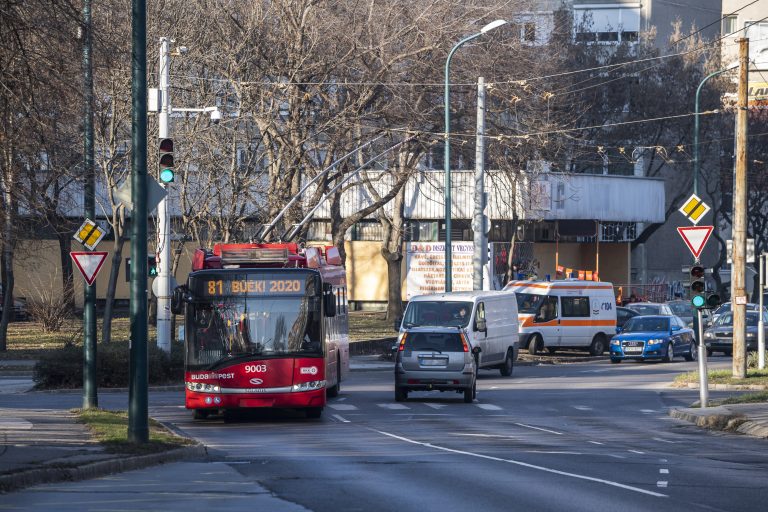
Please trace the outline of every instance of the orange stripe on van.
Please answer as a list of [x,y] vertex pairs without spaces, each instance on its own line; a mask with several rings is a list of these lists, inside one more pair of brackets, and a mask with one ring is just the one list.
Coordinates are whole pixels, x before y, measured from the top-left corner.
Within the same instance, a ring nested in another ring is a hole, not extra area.
[[534,316],[530,315],[523,316],[519,316],[520,327],[547,326],[554,326],[558,325],[563,326],[616,326],[616,320],[582,320],[560,319],[559,324],[557,319],[546,322],[538,322],[534,324]]

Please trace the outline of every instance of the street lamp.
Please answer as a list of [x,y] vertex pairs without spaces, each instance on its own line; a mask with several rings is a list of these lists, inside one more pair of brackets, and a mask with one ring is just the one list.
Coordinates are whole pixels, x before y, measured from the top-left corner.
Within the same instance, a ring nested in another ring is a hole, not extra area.
[[701,81],[697,89],[695,97],[695,109],[694,144],[694,165],[693,188],[694,194],[698,195],[699,155],[699,147],[698,143],[699,129],[699,98],[701,89],[706,81],[713,77],[734,69],[739,66],[739,62],[734,62],[725,68],[709,74]]
[[449,134],[450,130],[449,85],[449,73],[451,60],[455,52],[464,44],[486,33],[507,23],[507,21],[502,19],[498,19],[484,26],[479,32],[466,37],[458,42],[450,51],[446,60],[445,69],[444,94],[444,158],[445,180],[445,292],[452,292],[451,235],[451,181],[450,158],[450,149]]

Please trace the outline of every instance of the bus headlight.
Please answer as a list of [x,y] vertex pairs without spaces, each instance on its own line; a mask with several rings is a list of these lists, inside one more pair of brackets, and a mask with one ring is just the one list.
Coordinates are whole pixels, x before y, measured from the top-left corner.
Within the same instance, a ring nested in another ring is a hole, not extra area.
[[195,392],[220,393],[220,386],[214,384],[195,382],[187,382],[186,385],[188,390]]
[[292,392],[300,392],[311,391],[319,389],[325,387],[325,380],[318,380],[316,381],[312,381],[295,384],[292,387]]

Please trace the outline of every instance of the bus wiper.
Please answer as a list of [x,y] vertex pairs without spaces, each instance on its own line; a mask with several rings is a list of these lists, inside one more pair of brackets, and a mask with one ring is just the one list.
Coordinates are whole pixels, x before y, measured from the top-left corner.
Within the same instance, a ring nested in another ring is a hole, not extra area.
[[259,355],[262,353],[242,353],[235,355],[228,355],[219,360],[208,367],[208,370],[216,370],[222,366],[227,365],[235,361],[243,360],[247,360],[251,358],[255,355]]

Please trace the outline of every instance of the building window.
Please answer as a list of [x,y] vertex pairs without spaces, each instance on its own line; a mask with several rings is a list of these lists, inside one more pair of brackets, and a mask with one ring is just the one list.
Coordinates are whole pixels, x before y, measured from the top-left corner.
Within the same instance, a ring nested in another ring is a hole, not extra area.
[[332,241],[331,223],[328,221],[312,221],[310,224],[307,235],[307,240],[324,241]]
[[352,241],[382,241],[384,237],[383,226],[377,221],[361,221],[354,225],[352,232]]
[[735,15],[729,15],[724,18],[723,23],[723,35],[725,36],[733,33],[737,31],[737,21],[738,17]]
[[637,41],[640,28],[640,7],[624,7],[620,4],[607,4],[594,8],[587,8],[574,6],[574,33],[576,42],[597,42],[606,43],[633,42]]

